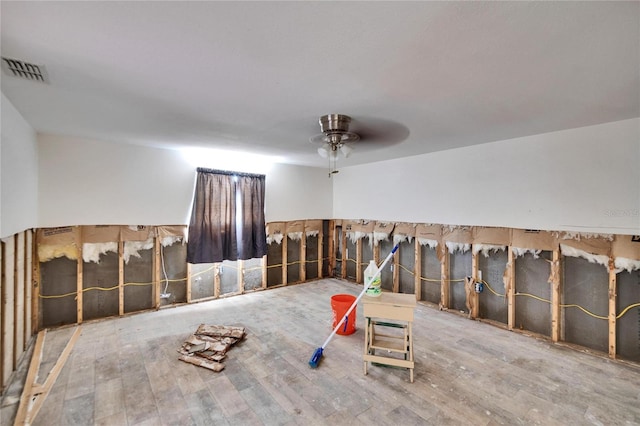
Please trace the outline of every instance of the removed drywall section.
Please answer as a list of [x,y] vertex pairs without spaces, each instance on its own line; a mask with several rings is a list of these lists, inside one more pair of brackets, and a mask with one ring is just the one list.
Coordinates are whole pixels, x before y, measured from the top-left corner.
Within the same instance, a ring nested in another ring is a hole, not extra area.
[[[211,263],[204,264],[191,264],[191,297],[194,302],[201,299],[213,298],[215,295],[215,279],[217,268],[215,264]],[[163,281],[162,285],[164,290],[165,283]]]
[[[177,303],[185,303],[187,300],[187,267],[186,256],[187,246],[181,242],[177,242],[169,246],[163,248],[164,263],[164,270],[161,270],[160,280],[162,285],[161,292],[170,293],[170,297],[161,299],[161,305]],[[165,270],[168,281],[168,287],[163,281],[165,278]]]
[[529,252],[515,259],[515,322],[514,327],[523,330],[528,330],[551,338],[551,285],[548,281],[550,272],[551,251],[543,251],[537,254]]
[[82,316],[83,320],[88,320],[119,315],[119,293],[118,289],[119,273],[118,253],[110,252],[99,257],[99,263],[93,262],[83,262],[82,271],[82,284],[83,288],[82,303]]
[[622,314],[616,321],[617,337],[616,347],[620,357],[640,363],[640,306],[634,307],[623,312],[633,302],[640,303],[640,271],[637,270],[632,272],[624,272],[617,274],[617,290],[616,311],[618,316]]
[[[577,257],[564,257],[563,273],[563,295],[562,295],[564,341],[574,343],[606,353],[608,349],[608,270],[600,264],[591,263],[585,259]],[[578,305],[588,312],[582,310],[572,305]]]
[[422,298],[420,299],[439,305],[441,297],[441,266],[436,252],[437,247],[433,248],[428,245],[424,245],[421,249],[421,278],[421,292]]
[[[567,230],[602,233],[637,234],[640,227],[640,177],[638,141],[640,137],[640,118],[490,143],[464,148],[343,168],[334,178],[333,216],[371,218],[382,221],[429,222],[534,229]],[[486,202],[487,190],[497,195],[490,204]],[[380,202],[380,194],[384,194],[384,202]]]
[[40,328],[53,327],[68,324],[73,324],[77,322],[76,308],[77,308],[76,298],[77,292],[77,261],[64,257],[59,257],[49,261],[40,263],[40,292],[41,298],[40,302],[42,318]]
[[36,132],[26,121],[4,94],[2,94],[0,111],[1,115],[2,130],[0,134],[0,238],[7,237],[38,226],[38,149]]
[[[124,286],[123,303],[124,313],[130,313],[150,309],[154,307],[154,286],[153,279],[154,249],[138,250],[138,256],[131,256],[128,262],[123,265],[123,274]],[[164,292],[165,284],[164,277],[161,273],[160,289]]]
[[464,281],[465,277],[472,275],[472,254],[470,250],[464,251],[464,252],[460,249],[449,254],[449,265],[450,293],[449,308],[462,312],[469,313],[466,304],[466,295]]
[[398,256],[398,260],[397,264],[398,270],[398,292],[406,294],[415,294],[415,285],[414,272],[415,258],[414,243],[412,242],[404,241],[400,243],[399,248],[395,255]]
[[[483,291],[479,296],[479,311],[480,317],[493,320],[505,324],[508,322],[508,305],[503,280],[504,273],[508,260],[508,253],[504,250],[491,250],[488,256],[483,255],[481,250],[478,254],[478,268],[482,273],[482,278],[486,283]],[[475,251],[477,245],[475,243],[473,247]],[[485,246],[478,249],[487,247]]]

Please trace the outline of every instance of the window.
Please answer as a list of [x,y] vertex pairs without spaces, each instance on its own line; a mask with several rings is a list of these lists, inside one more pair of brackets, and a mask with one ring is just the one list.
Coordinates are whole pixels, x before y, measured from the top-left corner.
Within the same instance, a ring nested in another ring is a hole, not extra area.
[[187,248],[187,262],[192,263],[211,263],[232,260],[258,258],[264,256],[267,252],[264,210],[265,176],[243,173],[197,168],[197,177],[189,229],[189,236]]

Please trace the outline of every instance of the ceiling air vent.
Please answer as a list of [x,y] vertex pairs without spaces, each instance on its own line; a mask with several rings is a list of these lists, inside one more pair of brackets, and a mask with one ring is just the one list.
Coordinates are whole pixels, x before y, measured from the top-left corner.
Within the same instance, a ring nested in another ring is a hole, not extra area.
[[44,83],[49,83],[48,76],[44,65],[38,65],[29,63],[19,60],[2,57],[2,70],[8,75],[32,81],[36,81]]

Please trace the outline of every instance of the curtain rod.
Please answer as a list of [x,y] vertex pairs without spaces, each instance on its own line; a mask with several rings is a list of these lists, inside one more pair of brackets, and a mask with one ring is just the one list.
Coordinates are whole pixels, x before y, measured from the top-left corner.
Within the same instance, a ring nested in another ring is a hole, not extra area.
[[226,175],[233,176],[247,177],[260,178],[265,178],[265,175],[261,174],[256,174],[241,172],[229,171],[213,169],[197,167],[197,172],[206,173]]

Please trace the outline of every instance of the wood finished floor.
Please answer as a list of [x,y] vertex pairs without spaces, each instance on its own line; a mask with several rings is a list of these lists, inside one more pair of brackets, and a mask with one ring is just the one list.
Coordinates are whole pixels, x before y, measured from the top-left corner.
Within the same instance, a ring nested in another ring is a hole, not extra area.
[[[359,294],[359,285],[330,279],[203,303],[84,324],[81,336],[33,425],[344,425],[373,424],[379,425],[446,424],[480,425],[509,424],[575,425],[579,424],[612,425],[640,424],[640,366],[617,362],[452,314],[419,303],[414,324],[414,336],[416,359],[415,382],[410,384],[407,370],[372,366],[363,376],[363,320],[360,306],[356,333],[350,336],[336,336],[328,346],[317,370],[308,367],[309,358],[331,332],[330,296],[339,293]],[[246,326],[248,336],[228,353],[225,371],[216,373],[178,361],[176,351],[184,339],[202,323]],[[51,330],[46,337],[41,383],[73,332],[73,328]],[[17,404],[5,398],[2,424],[11,424]]]

